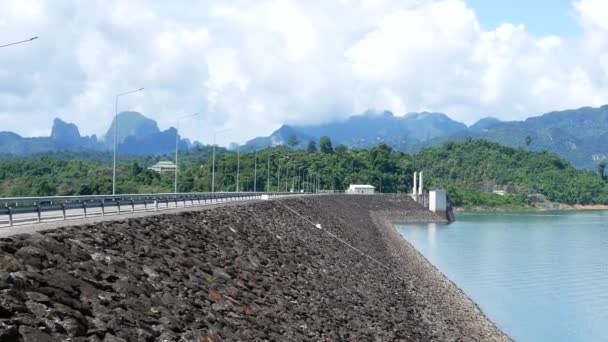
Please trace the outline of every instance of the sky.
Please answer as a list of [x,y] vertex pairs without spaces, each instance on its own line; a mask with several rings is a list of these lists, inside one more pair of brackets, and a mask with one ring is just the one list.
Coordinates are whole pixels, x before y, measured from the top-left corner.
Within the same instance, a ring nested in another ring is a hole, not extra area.
[[48,135],[55,116],[78,125],[82,134],[104,135],[114,115],[116,94],[144,87],[143,91],[120,97],[119,110],[136,110],[158,121],[161,129],[176,125],[176,118],[193,112],[201,115],[180,121],[180,132],[184,136],[210,144],[217,130],[217,143],[244,142],[255,136],[267,135],[284,123],[303,125],[333,121],[370,110],[389,110],[398,115],[419,111],[442,112],[470,125],[486,115],[514,121],[550,111],[608,104],[608,0],[331,0],[199,0],[88,0],[4,0],[0,2],[0,45],[38,35],[39,40],[0,49],[0,131],[13,131],[24,136]]

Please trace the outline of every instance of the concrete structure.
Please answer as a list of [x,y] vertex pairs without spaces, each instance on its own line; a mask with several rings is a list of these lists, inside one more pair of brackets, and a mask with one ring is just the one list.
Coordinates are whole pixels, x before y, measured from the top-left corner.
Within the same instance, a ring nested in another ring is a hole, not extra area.
[[417,193],[417,172],[414,172],[413,183],[413,190],[412,194],[414,197]]
[[371,185],[365,185],[351,184],[346,192],[346,193],[351,194],[374,194],[374,187]]
[[148,168],[150,170],[152,170],[160,173],[169,172],[173,173],[176,169],[176,165],[173,162],[169,161],[159,161],[158,163]]
[[419,176],[419,180],[418,195],[422,195],[423,193],[423,187],[424,189],[423,182],[423,171],[420,171]]
[[446,216],[446,212],[448,208],[447,199],[447,191],[444,189],[434,189],[429,191],[429,210],[438,214],[442,216]]
[[496,194],[503,196],[504,196],[508,193],[504,190],[493,190],[493,193]]

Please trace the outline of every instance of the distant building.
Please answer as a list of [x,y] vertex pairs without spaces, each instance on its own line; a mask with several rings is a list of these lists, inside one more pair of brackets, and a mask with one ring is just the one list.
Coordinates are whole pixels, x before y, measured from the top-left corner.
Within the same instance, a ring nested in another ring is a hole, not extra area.
[[493,190],[493,193],[498,195],[505,196],[507,194],[506,190]]
[[175,164],[169,161],[159,161],[159,162],[152,166],[147,169],[154,171],[161,173],[170,172],[172,173],[175,172],[176,168]]
[[374,186],[370,185],[365,185],[351,184],[346,192],[346,193],[351,194],[374,194]]

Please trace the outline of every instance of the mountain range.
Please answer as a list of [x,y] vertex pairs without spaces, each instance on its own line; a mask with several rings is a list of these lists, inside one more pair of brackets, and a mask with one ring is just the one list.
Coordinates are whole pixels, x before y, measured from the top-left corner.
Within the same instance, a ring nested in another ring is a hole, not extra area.
[[299,142],[298,147],[305,146],[309,140],[317,141],[320,137],[325,135],[331,138],[334,146],[341,144],[354,148],[368,148],[380,143],[385,143],[398,150],[410,153],[416,152],[426,147],[439,145],[449,141],[461,141],[468,138],[481,138],[512,147],[525,147],[531,150],[541,151],[545,150],[557,153],[579,167],[592,168],[602,160],[608,159],[608,105],[597,108],[585,107],[579,109],[552,112],[520,121],[504,121],[494,118],[484,118],[468,127],[464,124],[454,120],[442,113],[410,113],[403,116],[396,116],[387,111],[379,113],[369,111],[360,115],[353,116],[342,121],[310,126],[299,126],[283,125],[269,136],[252,139],[241,148],[247,150],[286,144],[291,136],[295,136]]
[[[67,123],[57,117],[53,122],[51,135],[47,137],[24,137],[12,132],[0,132],[0,153],[8,155],[27,155],[55,151],[101,151],[113,149],[114,141],[114,129],[115,121],[113,121],[102,139],[98,139],[95,135],[89,136],[81,136],[78,128],[75,124]],[[137,112],[120,112],[117,117],[119,122],[117,136],[117,152],[124,154],[139,155],[172,153],[175,149],[175,143],[176,129],[172,127],[162,132],[155,121]],[[193,146],[188,139],[179,139],[179,150],[185,150]]]
[[[367,112],[339,121],[315,125],[283,125],[270,135],[254,138],[240,147],[242,151],[251,151],[256,149],[287,144],[290,139],[296,142],[293,148],[305,148],[310,140],[318,141],[321,136],[330,136],[334,146],[342,144],[352,148],[368,148],[383,142],[398,150],[410,153],[416,152],[426,147],[439,145],[451,141],[461,141],[468,138],[482,138],[512,147],[521,147],[538,151],[547,150],[557,153],[579,167],[592,168],[602,160],[608,159],[608,105],[597,108],[588,107],[548,113],[521,121],[504,121],[494,118],[484,118],[470,126],[454,120],[442,113],[410,113],[403,116],[397,116],[390,112]],[[112,149],[114,138],[114,119],[103,137],[99,139],[95,136],[81,136],[76,125],[55,118],[50,136],[29,138],[23,137],[11,132],[0,132],[0,153],[20,156],[51,151],[103,151]],[[155,121],[137,112],[123,112],[118,115],[119,122],[117,136],[119,153],[137,155],[173,153],[175,147],[175,128],[171,127],[162,132]],[[179,150],[185,150],[200,143],[192,143],[186,139],[180,139]]]

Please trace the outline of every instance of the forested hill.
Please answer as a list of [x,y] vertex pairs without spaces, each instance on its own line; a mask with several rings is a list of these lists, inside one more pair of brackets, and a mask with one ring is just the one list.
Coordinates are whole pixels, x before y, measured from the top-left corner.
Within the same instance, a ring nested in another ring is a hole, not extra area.
[[[410,192],[412,187],[412,175],[414,171],[424,170],[426,186],[447,186],[455,205],[474,206],[495,206],[524,205],[530,202],[528,195],[543,194],[550,201],[572,204],[608,204],[608,181],[597,173],[575,168],[567,161],[550,152],[531,152],[521,148],[512,148],[482,140],[467,140],[426,149],[415,155],[406,154],[381,144],[369,149],[350,149],[343,145],[333,148],[329,137],[322,137],[318,150],[314,143],[305,151],[282,146],[258,151],[256,164],[255,153],[241,153],[239,164],[235,152],[218,149],[215,166],[215,191],[236,191],[237,164],[240,172],[238,190],[243,191],[290,190],[295,186],[296,191],[302,188],[299,179],[313,179],[318,173],[322,189],[343,190],[351,183],[373,184],[379,192]],[[0,197],[19,196],[107,194],[111,191],[111,159],[108,153],[89,154],[72,152],[67,154],[46,154],[17,159],[0,160]],[[173,192],[173,174],[159,174],[146,168],[160,160],[172,160],[174,155],[120,157],[117,181],[118,193]],[[211,191],[212,167],[210,148],[198,148],[180,155],[179,192]],[[492,190],[506,190],[511,195],[503,196],[492,194]]]
[[485,191],[500,190],[520,194],[542,194],[552,201],[570,204],[585,204],[608,203],[608,181],[597,173],[575,168],[566,160],[550,152],[531,152],[524,149],[507,147],[489,141],[468,139],[462,142],[450,142],[438,147],[428,148],[415,155],[414,164],[417,169],[423,170],[438,183],[456,185],[463,188]]

